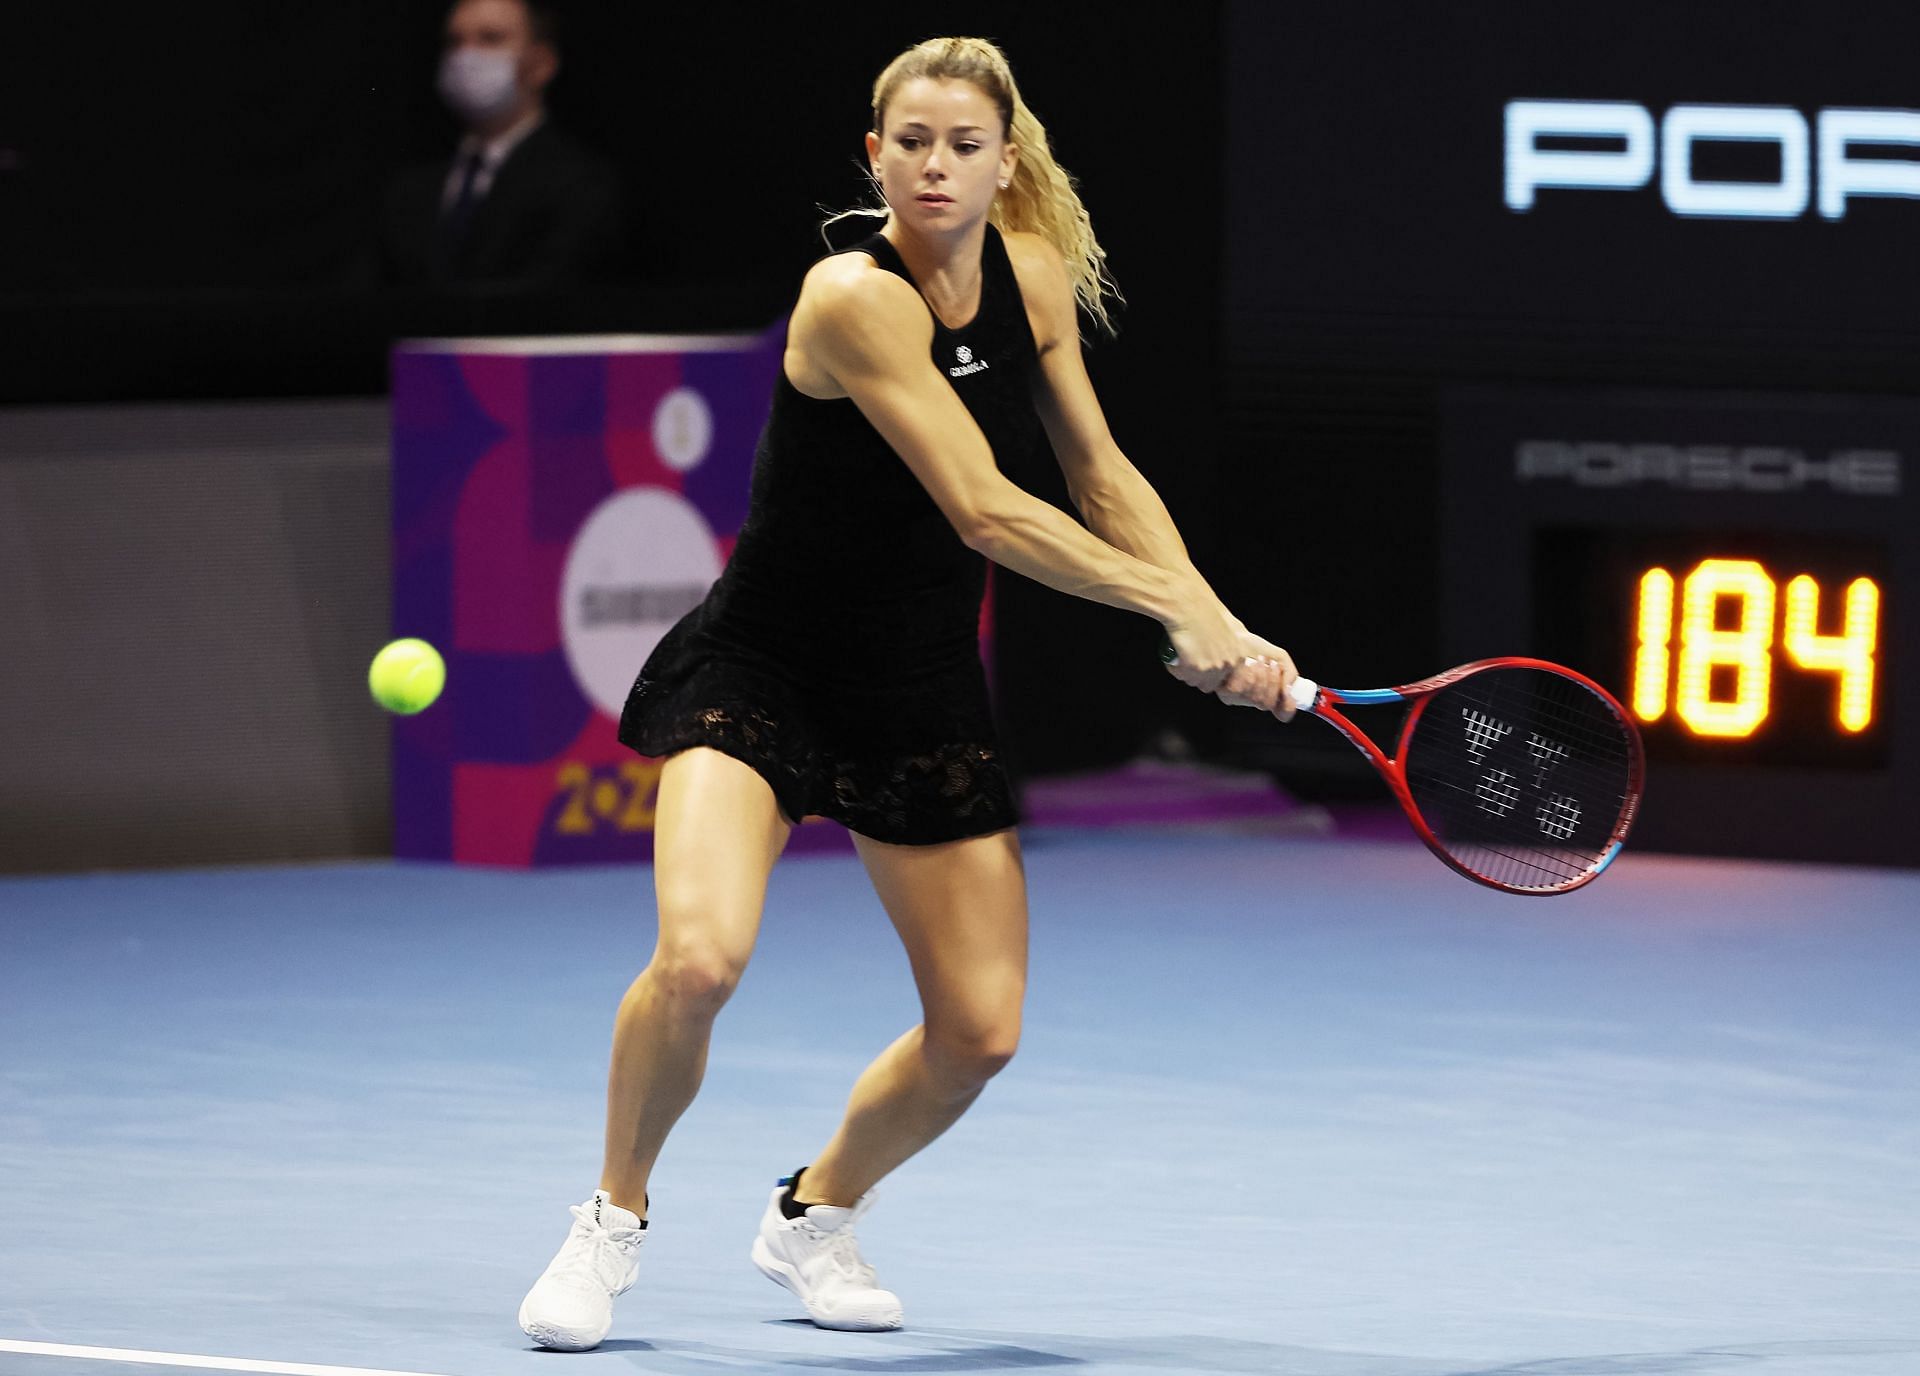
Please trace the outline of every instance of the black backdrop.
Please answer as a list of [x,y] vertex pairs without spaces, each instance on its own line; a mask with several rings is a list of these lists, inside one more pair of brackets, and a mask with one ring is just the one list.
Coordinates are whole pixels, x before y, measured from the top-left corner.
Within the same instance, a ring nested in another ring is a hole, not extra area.
[[[1912,394],[1920,390],[1920,200],[1854,200],[1842,221],[1679,219],[1666,208],[1658,185],[1635,191],[1543,190],[1530,213],[1510,212],[1504,196],[1504,107],[1509,100],[1636,101],[1657,121],[1676,103],[1793,106],[1812,125],[1822,106],[1920,108],[1920,12],[1900,3],[1675,5],[1643,0],[1576,6],[1525,4],[1296,6],[1234,0],[1226,16],[1225,258],[1222,320],[1224,545],[1249,620],[1277,627],[1306,670],[1331,683],[1400,682],[1439,667],[1436,510],[1441,397],[1452,386],[1477,383],[1646,384],[1693,388]],[[1302,778],[1323,769],[1339,783],[1358,759],[1327,732],[1279,733],[1227,713],[1232,749]],[[1700,178],[1764,182],[1782,174],[1765,147],[1703,144],[1693,169]],[[1883,150],[1914,161],[1920,148]]]
[[[1677,220],[1657,192],[1546,191],[1526,216],[1503,204],[1501,109],[1515,97],[1638,101],[1657,119],[1678,102],[1895,108],[1920,107],[1920,16],[1896,1],[1787,5],[1293,5],[1231,0],[1150,11],[1093,4],[986,4],[927,14],[721,3],[673,8],[575,1],[555,113],[627,171],[646,215],[637,268],[671,269],[666,280],[583,303],[581,324],[610,329],[759,326],[782,312],[815,246],[816,207],[853,200],[871,76],[900,47],[933,31],[972,30],[999,38],[1086,196],[1130,300],[1121,340],[1095,348],[1091,361],[1118,437],[1164,491],[1203,563],[1238,610],[1328,681],[1394,680],[1434,668],[1438,398],[1457,382],[1609,383],[1912,394],[1920,387],[1920,275],[1910,266],[1920,201],[1856,201],[1844,222]],[[380,181],[395,164],[444,152],[452,133],[430,90],[440,5],[388,0],[295,8],[221,0],[191,7],[41,6],[13,17],[0,83],[0,401],[379,392],[386,332],[419,328],[351,282]],[[1350,761],[1328,732],[1286,731],[1208,705],[1136,665],[1151,651],[1152,627],[1003,578],[999,603],[1011,746],[1036,768],[1120,758],[1170,720],[1202,745],[1304,775]],[[1734,157],[1700,174],[1765,179],[1767,163]]]
[[[407,161],[447,156],[455,134],[431,89],[443,3],[391,0],[300,6],[216,0],[194,6],[37,6],[14,18],[0,97],[0,402],[103,402],[147,398],[327,395],[385,390],[385,342],[394,335],[518,331],[553,319],[398,298],[366,287],[362,256],[386,173]],[[631,286],[565,302],[564,326],[599,331],[759,328],[783,313],[818,246],[819,208],[853,204],[863,193],[861,140],[873,76],[902,47],[936,32],[978,32],[1001,41],[1063,164],[1076,174],[1128,301],[1120,339],[1095,346],[1089,361],[1119,440],[1161,488],[1204,566],[1217,570],[1215,345],[1220,244],[1220,5],[1200,2],[1169,13],[1087,3],[989,3],[938,11],[729,3],[676,6],[560,0],[566,56],[550,100],[556,118],[620,165],[641,209]],[[997,597],[1010,753],[1043,770],[1123,758],[1169,718],[1219,715],[1157,671],[1151,625],[1002,576]],[[1032,489],[1064,501],[1057,473],[1020,474]]]

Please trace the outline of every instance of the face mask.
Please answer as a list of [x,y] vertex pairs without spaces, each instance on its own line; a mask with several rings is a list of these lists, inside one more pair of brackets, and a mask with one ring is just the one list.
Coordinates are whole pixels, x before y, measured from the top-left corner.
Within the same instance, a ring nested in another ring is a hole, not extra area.
[[511,108],[517,96],[515,61],[512,55],[492,50],[461,48],[444,54],[437,82],[439,94],[450,108],[468,122],[480,122],[496,118]]

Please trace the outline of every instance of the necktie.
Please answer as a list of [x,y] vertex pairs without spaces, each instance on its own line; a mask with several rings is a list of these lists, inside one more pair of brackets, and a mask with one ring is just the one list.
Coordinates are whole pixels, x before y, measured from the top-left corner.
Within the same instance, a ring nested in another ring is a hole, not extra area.
[[483,150],[475,149],[468,156],[462,169],[460,185],[455,198],[441,218],[440,233],[444,258],[449,261],[457,257],[466,235],[475,208],[481,198],[477,192],[477,182],[484,165]]

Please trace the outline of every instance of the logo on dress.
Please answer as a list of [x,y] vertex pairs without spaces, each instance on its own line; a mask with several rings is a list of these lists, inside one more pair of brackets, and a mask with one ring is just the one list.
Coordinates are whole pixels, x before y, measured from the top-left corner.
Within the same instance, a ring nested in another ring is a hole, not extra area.
[[963,344],[956,347],[955,356],[959,365],[948,369],[950,377],[957,378],[988,369],[989,365],[985,360],[975,360],[974,353],[970,346]]

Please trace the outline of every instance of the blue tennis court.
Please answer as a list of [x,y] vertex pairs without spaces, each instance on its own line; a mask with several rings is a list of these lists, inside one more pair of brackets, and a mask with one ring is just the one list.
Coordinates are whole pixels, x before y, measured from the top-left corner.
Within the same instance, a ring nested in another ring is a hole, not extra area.
[[[650,5],[563,0],[187,5],[12,5],[0,124],[0,603],[0,1376],[720,1376],[725,1373],[1383,1376],[1920,1376],[1920,4],[1286,4]],[[744,943],[771,792],[796,828],[773,875],[756,958],[716,1023],[703,1089],[653,1161]],[[992,836],[972,852],[869,852],[930,997],[927,1036],[907,953],[840,827],[901,847]],[[621,1027],[608,1208],[579,1209],[601,1183],[615,1019]],[[1022,818],[1032,959],[1004,836]],[[656,948],[658,843],[670,957],[626,998]]]
[[572,1356],[534,1351],[513,1313],[597,1176],[610,1013],[652,944],[650,873],[637,866],[525,873],[385,863],[6,879],[0,896],[0,1371],[40,1376],[102,1371],[368,1369],[466,1376],[527,1371],[885,1371],[1274,1372],[1310,1376],[1778,1372],[1785,1376],[1904,1376],[1920,1367],[1920,1015],[1920,874],[1628,855],[1601,884],[1552,903],[1504,897],[1453,879],[1412,842],[1121,827],[1029,832],[1035,955],[1026,1038],[1018,1058],[955,1130],[886,1183],[861,1233],[866,1254],[906,1303],[907,1329],[879,1336],[821,1331],[745,1260],[765,1191],[831,1133],[854,1075],[916,1012],[905,962],[855,859],[798,855],[777,867],[757,961],[719,1024],[706,1087],[662,1158],[641,1274],[601,1350]]

